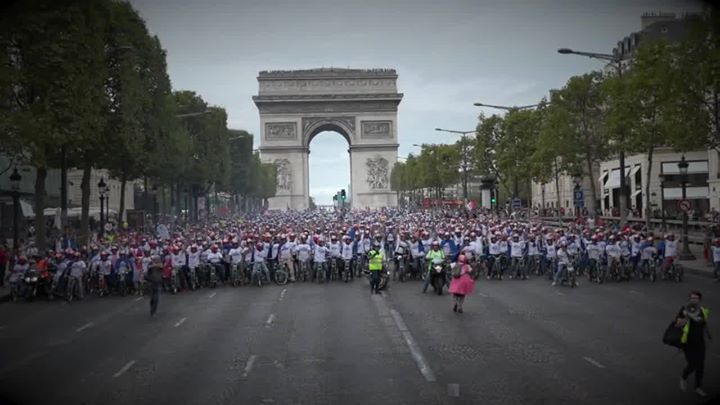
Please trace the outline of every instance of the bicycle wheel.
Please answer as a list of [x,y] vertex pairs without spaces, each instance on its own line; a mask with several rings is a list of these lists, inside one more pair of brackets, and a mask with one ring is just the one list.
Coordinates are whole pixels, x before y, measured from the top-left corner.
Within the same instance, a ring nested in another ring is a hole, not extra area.
[[277,269],[275,272],[274,279],[275,283],[279,285],[283,285],[287,284],[288,280],[288,273],[283,269]]

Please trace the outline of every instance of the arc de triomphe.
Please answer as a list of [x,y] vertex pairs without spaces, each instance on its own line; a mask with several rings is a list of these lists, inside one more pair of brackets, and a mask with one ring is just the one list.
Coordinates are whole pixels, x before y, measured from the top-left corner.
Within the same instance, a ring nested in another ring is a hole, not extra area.
[[[269,209],[306,209],[309,205],[309,145],[314,136],[323,131],[336,131],[348,141],[351,171],[351,203],[354,208],[373,208],[397,206],[396,194],[390,190],[390,172],[397,159],[397,110],[403,94],[397,92],[397,72],[391,69],[372,69],[368,70],[331,68],[287,71],[263,71],[258,74],[259,92],[253,99],[259,111],[261,128],[260,156],[263,162],[276,164],[278,171],[277,195],[269,200]],[[346,170],[345,167],[328,167],[325,175],[332,176],[339,170]]]

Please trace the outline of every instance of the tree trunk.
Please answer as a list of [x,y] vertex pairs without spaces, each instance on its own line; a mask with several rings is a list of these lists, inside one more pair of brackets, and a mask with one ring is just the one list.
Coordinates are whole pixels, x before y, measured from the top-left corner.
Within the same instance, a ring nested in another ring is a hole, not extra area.
[[45,227],[46,227],[44,214],[46,193],[45,184],[47,173],[47,168],[44,166],[37,166],[36,169],[35,194],[35,210],[36,246],[40,252],[45,252],[46,248],[46,232]]
[[652,169],[652,162],[654,150],[654,146],[651,145],[648,150],[648,164],[646,176],[645,189],[645,195],[647,202],[645,205],[645,215],[646,229],[651,232],[651,218],[652,214],[650,200],[650,184]]
[[[125,201],[125,191],[127,180],[125,171],[121,175],[121,183],[120,198],[118,214],[118,225],[121,226],[124,222],[123,217],[124,219]],[[125,228],[120,228],[123,229]]]
[[82,194],[81,201],[81,220],[80,241],[82,245],[89,245],[89,216],[90,194],[90,181],[92,169],[92,161],[85,156],[83,170],[81,185],[81,190]]
[[590,215],[594,217],[595,211],[595,205],[598,199],[597,194],[596,185],[592,169],[593,163],[589,152],[586,155],[586,161],[589,175],[590,179],[591,193],[591,201],[589,205],[588,211]]
[[62,144],[60,153],[61,153],[60,171],[61,179],[60,201],[61,213],[61,226],[63,233],[68,224],[67,215],[68,208],[67,203],[67,174],[66,151],[66,146]]
[[556,208],[559,216],[561,215],[560,213],[560,209],[562,208],[560,192],[559,181],[559,164],[556,156],[554,160],[554,175],[555,179],[556,197]]

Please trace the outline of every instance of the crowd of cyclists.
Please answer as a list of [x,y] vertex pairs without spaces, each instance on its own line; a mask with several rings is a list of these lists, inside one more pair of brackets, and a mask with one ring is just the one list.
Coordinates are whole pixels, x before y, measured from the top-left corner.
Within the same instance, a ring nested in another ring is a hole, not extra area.
[[[676,261],[680,243],[673,234],[657,235],[630,226],[620,230],[571,223],[561,228],[546,226],[534,220],[519,220],[486,212],[477,213],[438,211],[405,212],[393,209],[340,212],[323,211],[275,212],[221,219],[208,223],[172,227],[166,237],[138,232],[119,232],[82,248],[66,242],[44,253],[31,249],[15,255],[6,278],[10,283],[12,299],[41,297],[71,300],[91,295],[141,295],[147,292],[146,273],[153,257],[159,258],[163,266],[162,285],[164,291],[173,294],[205,288],[266,284],[351,282],[367,274],[370,249],[380,249],[384,262],[384,287],[389,279],[397,281],[424,280],[423,293],[439,273],[448,284],[455,263],[461,254],[465,256],[476,278],[525,280],[534,277],[546,277],[552,285],[577,286],[580,277],[595,282],[666,279],[681,282],[684,270]],[[713,242],[713,256],[720,262],[720,239]],[[443,284],[432,284],[437,293],[442,293]]]

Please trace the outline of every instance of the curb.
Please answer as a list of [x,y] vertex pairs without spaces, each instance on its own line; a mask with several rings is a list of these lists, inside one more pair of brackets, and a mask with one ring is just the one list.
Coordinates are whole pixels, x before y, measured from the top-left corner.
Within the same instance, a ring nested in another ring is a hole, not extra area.
[[701,269],[694,267],[689,267],[681,262],[679,263],[684,266],[683,267],[686,273],[701,276],[707,278],[714,279],[713,274],[712,267],[708,267],[707,269]]

